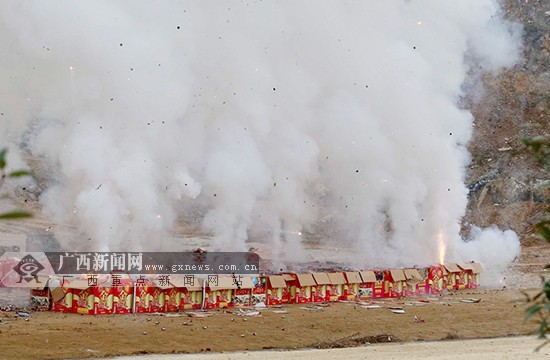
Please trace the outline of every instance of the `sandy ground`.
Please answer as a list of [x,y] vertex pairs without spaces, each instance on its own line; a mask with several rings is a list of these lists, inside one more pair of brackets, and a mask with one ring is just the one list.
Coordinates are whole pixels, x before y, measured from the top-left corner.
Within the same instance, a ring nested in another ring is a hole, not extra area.
[[543,348],[537,352],[533,351],[541,342],[534,337],[513,337],[504,338],[473,340],[458,340],[435,342],[425,342],[394,344],[376,344],[353,348],[322,350],[265,351],[259,352],[244,352],[209,354],[179,355],[164,355],[121,357],[115,359],[120,360],[140,359],[145,360],[186,360],[190,359],[205,360],[283,360],[291,358],[297,360],[306,360],[310,359],[323,360],[341,359],[358,360],[373,358],[380,360],[407,359],[412,360],[469,360],[473,358],[480,360],[527,360],[548,359],[550,355],[550,347]]
[[[8,312],[0,315],[0,359],[50,359],[104,357],[122,355],[228,352],[251,350],[316,348],[324,349],[363,346],[368,343],[428,341],[458,339],[488,338],[526,335],[532,333],[536,326],[535,322],[525,322],[523,314],[525,307],[523,295],[517,290],[481,290],[459,292],[440,298],[427,298],[427,303],[411,300],[385,300],[377,303],[382,306],[402,306],[406,314],[394,314],[388,308],[366,309],[355,303],[336,303],[317,311],[305,310],[301,305],[289,305],[284,308],[289,314],[274,313],[272,309],[263,309],[260,317],[245,317],[214,310],[215,315],[208,318],[191,318],[184,314],[176,317],[159,316],[150,314],[90,316],[73,314],[43,313],[33,312],[28,322],[23,318],[14,317],[14,313]],[[460,302],[465,298],[480,298],[480,303]],[[414,321],[415,315],[425,321],[421,324]]]

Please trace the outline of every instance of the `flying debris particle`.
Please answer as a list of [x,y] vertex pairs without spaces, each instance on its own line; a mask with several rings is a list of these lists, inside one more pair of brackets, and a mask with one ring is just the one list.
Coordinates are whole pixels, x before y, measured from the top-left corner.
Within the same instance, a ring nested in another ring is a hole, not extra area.
[[130,69],[130,71],[133,71],[134,70],[131,66]]
[[94,190],[99,190],[102,186],[102,184],[101,184]]
[[416,46],[412,46],[414,47],[412,48],[416,50]]
[[212,195],[215,197],[217,197],[217,194],[215,193]]
[[276,91],[276,89],[277,88],[273,87],[273,91]]
[[275,182],[274,181],[273,186],[276,187],[277,183]]
[[124,46],[123,45],[123,43],[120,43],[120,47]]
[[114,102],[114,98],[110,98],[111,103],[113,100]]
[[365,87],[368,88],[369,87],[368,83]]
[[180,28],[180,26],[177,26],[178,31]]
[[452,132],[448,134],[451,136],[454,134]]
[[357,173],[359,173],[359,170],[354,171]]

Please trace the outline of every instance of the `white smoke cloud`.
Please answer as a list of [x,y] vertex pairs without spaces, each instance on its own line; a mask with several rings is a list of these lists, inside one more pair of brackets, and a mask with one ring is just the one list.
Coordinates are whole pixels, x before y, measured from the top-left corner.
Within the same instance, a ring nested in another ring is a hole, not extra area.
[[148,1],[32,2],[3,1],[0,5],[0,34],[6,50],[0,59],[1,141],[17,147],[23,136],[28,142],[31,155],[39,158],[50,175],[50,184],[40,199],[45,213],[60,225],[74,225],[78,231],[60,237],[65,248],[134,249],[171,249],[166,237],[181,214],[192,208],[204,209],[203,227],[213,234],[217,249],[244,250],[250,232],[269,238],[273,251],[294,259],[302,256],[300,230],[315,228],[320,218],[330,225],[323,236],[328,243],[348,244],[356,249],[357,259],[375,265],[405,265],[438,262],[437,235],[443,232],[451,258],[460,255],[460,223],[467,201],[463,170],[470,158],[465,147],[472,133],[472,115],[457,106],[470,65],[466,59],[491,72],[513,64],[518,59],[517,29],[502,20],[496,0],[472,0],[444,4],[431,1],[367,2],[338,1],[266,2],[163,2],[162,6]]
[[476,227],[472,227],[471,237],[470,241],[465,242],[461,242],[459,246],[460,250],[461,261],[470,261],[474,259],[482,264],[484,268],[483,277],[481,275],[482,285],[492,287],[506,285],[505,279],[508,271],[507,265],[513,261],[519,255],[521,250],[519,240],[517,234],[510,230],[503,231],[493,226],[489,228],[483,229]]

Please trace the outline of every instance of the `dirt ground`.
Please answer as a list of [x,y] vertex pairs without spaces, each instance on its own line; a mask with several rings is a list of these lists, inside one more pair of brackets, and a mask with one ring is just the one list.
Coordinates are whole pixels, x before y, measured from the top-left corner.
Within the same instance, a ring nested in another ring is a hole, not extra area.
[[[420,360],[469,360],[473,358],[480,360],[537,360],[548,359],[550,355],[550,347],[544,348],[537,352],[533,350],[540,345],[540,341],[534,337],[508,337],[504,338],[467,340],[457,340],[433,342],[423,342],[392,344],[373,344],[361,347],[323,350],[310,349],[282,351],[231,352],[227,353],[208,353],[188,355],[152,355],[139,357],[144,360],[186,360],[190,359],[201,360],[284,360],[288,359],[301,360],[308,360],[313,358],[317,360],[331,360],[335,359],[362,360],[372,358],[378,360],[393,360],[397,359]],[[136,359],[136,357],[122,357],[117,360],[125,360]]]
[[[406,314],[395,314],[385,307],[373,309],[367,309],[356,303],[335,303],[321,310],[306,310],[300,305],[285,306],[286,314],[274,313],[272,308],[261,310],[261,317],[245,317],[214,310],[215,315],[208,318],[192,318],[184,315],[172,317],[149,314],[92,316],[43,312],[33,312],[28,320],[15,317],[13,312],[2,313],[0,325],[0,359],[52,359],[100,357],[135,354],[217,352],[270,349],[331,348],[362,346],[368,343],[393,342],[406,342],[422,340],[466,339],[526,335],[532,333],[536,326],[535,322],[525,322],[523,314],[525,307],[524,297],[519,290],[467,290],[440,297],[423,298],[429,302],[420,302],[414,299],[380,301],[375,303],[384,306],[402,306]],[[480,298],[480,303],[467,303],[459,301],[465,298]],[[425,322],[414,322],[415,315]]]

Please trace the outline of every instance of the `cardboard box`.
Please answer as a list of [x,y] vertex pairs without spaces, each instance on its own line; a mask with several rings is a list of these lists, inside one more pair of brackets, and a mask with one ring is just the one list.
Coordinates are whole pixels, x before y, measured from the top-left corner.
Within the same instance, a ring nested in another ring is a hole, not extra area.
[[184,293],[186,290],[186,285],[194,285],[194,279],[192,284],[189,284],[189,281],[186,282],[186,278],[183,276],[171,276],[170,281],[172,287],[166,290],[165,295],[165,306],[167,312],[176,312],[185,309],[184,303],[185,299]]
[[195,277],[196,276],[191,276],[183,279],[183,283],[174,284],[180,291],[180,299],[181,303],[180,307],[183,307],[183,309],[200,309],[203,304],[203,287],[204,279]]
[[151,308],[150,304],[152,296],[151,293],[152,289],[154,286],[151,279],[145,278],[139,278],[134,281],[134,313],[147,313],[151,312]]
[[373,285],[373,298],[387,298],[391,297],[390,278],[392,276],[388,274],[388,271],[374,270],[375,278],[376,276],[376,281]]
[[447,290],[457,290],[461,288],[465,288],[465,284],[461,284],[461,279],[463,279],[464,275],[460,276],[463,270],[459,268],[457,264],[453,263],[445,264],[444,267],[447,272],[446,278]]
[[462,270],[461,274],[465,277],[461,282],[464,282],[466,288],[471,289],[475,289],[479,288],[480,284],[480,274],[483,270],[480,264],[473,262],[458,264],[458,265]]
[[49,276],[42,276],[40,275],[37,277],[38,281],[35,285],[35,287],[31,288],[30,295],[30,307],[36,311],[46,311],[50,310],[51,300],[50,302],[51,293],[50,295],[49,280],[50,280]]
[[436,265],[428,268],[428,279],[426,285],[426,293],[433,294],[440,294],[447,289],[447,279],[449,274],[443,265]]
[[69,283],[68,287],[69,287],[72,294],[73,299],[72,304],[72,312],[83,314],[88,314],[93,315],[95,312],[95,296],[93,287],[89,285],[88,279],[75,279]]
[[286,296],[286,301],[288,304],[290,293],[286,281],[282,275],[272,275],[267,277],[267,288],[266,305],[280,305],[284,302],[283,300]]
[[[290,300],[296,303],[308,303],[312,301],[312,287],[316,285],[315,281],[312,274],[296,274],[296,277],[294,289],[294,297]],[[292,296],[292,287],[291,289],[291,298]]]
[[359,299],[368,299],[373,298],[373,291],[374,285],[377,281],[374,271],[360,271],[359,273],[361,277],[361,283],[359,284],[358,295]]
[[255,305],[259,303],[263,303],[267,305],[267,277],[263,276],[259,276],[261,277],[256,277],[252,278],[252,280],[254,287],[252,290],[251,305]]
[[327,273],[331,283],[328,287],[329,297],[330,301],[336,301],[345,299],[344,288],[345,283],[346,285],[346,280],[343,273]]
[[362,282],[362,279],[359,272],[344,272],[346,280],[346,284],[344,286],[344,293],[345,299],[350,300],[355,300],[359,298],[359,287]]
[[429,289],[428,285],[429,277],[429,268],[427,267],[423,267],[415,269],[419,272],[421,279],[423,280],[416,284],[416,294],[419,296],[426,295],[424,294],[429,294]]
[[174,287],[170,282],[169,278],[164,279],[156,279],[152,280],[152,286],[149,290],[149,311],[153,313],[162,312],[166,312],[166,303],[165,301],[166,297],[166,293]]
[[236,278],[237,283],[237,287],[234,291],[234,295],[233,304],[235,306],[250,306],[252,303],[252,291],[255,286],[251,277],[240,276]]
[[112,289],[114,305],[114,313],[119,314],[129,314],[133,312],[134,306],[134,283],[132,279],[129,275],[125,274],[117,274],[119,277],[116,284],[113,279]]
[[287,286],[283,288],[282,299],[282,303],[290,303],[294,301],[296,291],[296,287],[297,281],[296,274],[283,273],[282,276]]
[[110,314],[114,313],[114,296],[112,290],[111,277],[100,278],[100,282],[98,282],[98,286],[93,287],[94,293],[94,314],[97,315],[106,314]]
[[238,288],[233,277],[225,276],[218,276],[217,284],[211,282],[207,284],[204,293],[204,308],[208,309],[215,308],[225,308],[233,306],[233,302],[234,290]]
[[[114,313],[114,297],[111,286],[111,278],[107,276],[97,276],[97,285],[95,285],[87,278],[82,278],[76,279],[68,283],[67,287],[72,295],[72,312],[91,315],[110,314]],[[64,298],[68,298],[66,294]]]
[[403,296],[403,292],[406,286],[406,278],[403,269],[393,269],[387,271],[387,275],[386,280],[390,288],[389,297],[394,298],[398,298]]
[[327,274],[325,273],[313,273],[313,277],[316,283],[316,285],[312,287],[312,302],[326,302],[330,301],[329,291],[328,290],[328,286],[330,286],[331,282]]
[[407,297],[416,296],[422,295],[425,290],[425,286],[418,286],[425,283],[427,279],[422,276],[418,270],[413,268],[408,269],[404,269],[404,273],[406,280],[406,285],[403,290],[403,295]]

